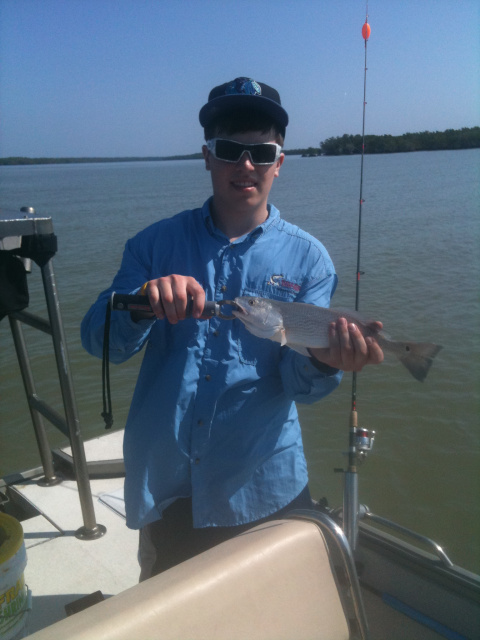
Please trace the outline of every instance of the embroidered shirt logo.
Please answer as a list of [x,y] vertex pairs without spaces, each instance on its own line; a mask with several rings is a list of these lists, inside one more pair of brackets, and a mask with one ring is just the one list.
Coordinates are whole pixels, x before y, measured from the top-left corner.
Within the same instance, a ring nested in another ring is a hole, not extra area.
[[283,275],[272,275],[267,282],[267,284],[275,286],[280,288],[294,291],[298,293],[302,287],[295,283],[289,281],[285,279]]

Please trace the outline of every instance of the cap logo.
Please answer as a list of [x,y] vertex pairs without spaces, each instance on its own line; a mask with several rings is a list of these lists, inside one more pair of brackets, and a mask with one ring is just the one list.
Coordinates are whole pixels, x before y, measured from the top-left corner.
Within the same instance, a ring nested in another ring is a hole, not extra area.
[[226,87],[225,93],[227,95],[261,95],[262,91],[260,86],[255,80],[244,77],[241,77],[236,79]]

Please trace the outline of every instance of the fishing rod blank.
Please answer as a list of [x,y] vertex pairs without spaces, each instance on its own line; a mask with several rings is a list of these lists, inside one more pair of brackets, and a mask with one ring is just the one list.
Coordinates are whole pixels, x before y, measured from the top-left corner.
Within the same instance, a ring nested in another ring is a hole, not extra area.
[[[373,436],[367,430],[358,428],[358,417],[356,405],[357,389],[357,373],[353,371],[352,380],[352,394],[349,435],[348,466],[344,479],[343,529],[353,551],[356,547],[358,532],[358,484],[357,463],[371,448],[373,444]],[[365,46],[364,84],[361,163],[360,178],[360,191],[357,241],[357,260],[356,283],[355,310],[359,311],[359,297],[361,270],[361,237],[363,194],[363,177],[365,142],[366,87],[367,65],[367,44],[371,31],[368,21],[368,2],[367,5],[366,18],[362,30]]]

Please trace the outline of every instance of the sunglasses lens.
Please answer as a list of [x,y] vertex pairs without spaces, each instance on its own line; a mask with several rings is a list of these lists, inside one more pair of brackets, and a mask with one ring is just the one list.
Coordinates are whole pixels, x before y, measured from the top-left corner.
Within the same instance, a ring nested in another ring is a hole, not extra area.
[[252,146],[251,151],[252,159],[254,164],[274,164],[276,157],[276,147],[272,144],[266,143]]
[[215,154],[217,158],[230,162],[237,162],[240,158],[244,150],[244,146],[238,143],[229,140],[217,139],[216,142]]
[[215,156],[219,159],[229,162],[238,162],[245,151],[249,151],[253,164],[273,164],[277,158],[277,148],[275,144],[269,143],[263,143],[247,145],[229,140],[221,139],[216,139],[215,144]]

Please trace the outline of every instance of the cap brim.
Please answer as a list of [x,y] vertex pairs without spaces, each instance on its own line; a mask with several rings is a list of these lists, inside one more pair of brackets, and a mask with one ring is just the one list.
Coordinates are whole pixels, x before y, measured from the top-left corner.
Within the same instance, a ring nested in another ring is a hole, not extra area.
[[281,126],[285,128],[288,124],[288,115],[281,105],[269,98],[252,95],[225,95],[211,100],[202,107],[199,113],[200,124],[204,127],[208,126],[214,119],[224,112],[237,108],[248,108],[265,113]]

